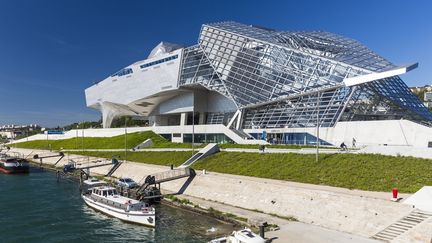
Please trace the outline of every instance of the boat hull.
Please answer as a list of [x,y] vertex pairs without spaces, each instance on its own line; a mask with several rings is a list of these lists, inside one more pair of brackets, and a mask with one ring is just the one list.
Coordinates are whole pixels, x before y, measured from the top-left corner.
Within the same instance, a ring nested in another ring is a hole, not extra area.
[[17,165],[9,165],[5,163],[1,162],[0,163],[0,172],[6,174],[11,174],[28,173],[29,171],[29,165],[22,165],[22,164],[17,166]]
[[119,219],[126,222],[134,223],[147,226],[150,227],[155,227],[155,215],[154,213],[144,214],[139,214],[132,212],[128,212],[124,210],[116,208],[114,208],[93,200],[83,195],[82,197],[85,203],[90,207],[96,210],[108,215]]

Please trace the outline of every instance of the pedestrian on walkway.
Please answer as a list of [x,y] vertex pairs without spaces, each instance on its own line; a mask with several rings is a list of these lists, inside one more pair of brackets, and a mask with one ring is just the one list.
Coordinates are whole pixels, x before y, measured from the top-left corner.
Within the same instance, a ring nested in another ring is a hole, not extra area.
[[342,151],[347,151],[348,150],[347,146],[343,141],[340,145],[341,152]]
[[355,148],[356,148],[356,140],[354,137],[352,140],[352,147]]

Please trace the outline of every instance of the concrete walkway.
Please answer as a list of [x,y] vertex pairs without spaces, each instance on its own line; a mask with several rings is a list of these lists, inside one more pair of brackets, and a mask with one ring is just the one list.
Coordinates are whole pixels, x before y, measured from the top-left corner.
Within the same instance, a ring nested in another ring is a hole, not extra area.
[[[315,154],[317,149],[313,148],[289,149],[267,148],[264,153],[288,153],[311,154]],[[126,151],[133,152],[143,152],[147,151],[154,152],[182,151],[192,151],[192,148],[145,148],[141,149],[136,149],[138,150],[129,149]],[[79,152],[83,151],[87,152],[124,152],[124,149],[67,149],[64,151],[75,152]],[[225,149],[220,149],[221,151],[226,152],[236,152],[257,153],[263,153],[258,149],[240,148],[227,148]],[[340,153],[357,153],[357,150],[347,152],[336,149],[323,149],[325,148],[319,150],[319,153],[327,154]],[[196,148],[193,150],[198,151],[203,148]]]
[[227,212],[247,218],[250,223],[257,224],[267,222],[278,225],[280,229],[279,230],[266,232],[265,237],[275,243],[295,242],[298,243],[312,243],[316,242],[327,243],[343,242],[362,243],[378,243],[379,241],[374,240],[363,237],[321,227],[294,221],[290,221],[276,217],[267,214],[240,208],[232,206],[185,195],[176,195],[177,198],[187,199],[202,208],[209,209],[210,207],[222,212]]
[[[310,148],[292,149],[266,148],[264,153],[289,153],[310,154],[315,154],[316,152],[316,148]],[[263,153],[257,149],[239,148],[227,148],[225,149],[221,149],[221,151],[228,152],[238,152],[257,153]],[[350,153],[352,152],[341,151],[338,149],[329,149],[321,148],[323,149],[319,149],[319,153],[327,154],[342,153]],[[358,152],[356,151],[351,151],[354,152]]]

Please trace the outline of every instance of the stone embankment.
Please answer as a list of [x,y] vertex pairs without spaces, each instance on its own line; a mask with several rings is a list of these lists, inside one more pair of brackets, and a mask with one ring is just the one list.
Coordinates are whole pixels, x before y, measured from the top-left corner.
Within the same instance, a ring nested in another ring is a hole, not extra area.
[[[239,209],[249,209],[250,215],[238,215],[245,217],[254,217],[258,215],[268,220],[264,215],[270,215],[282,217],[294,217],[303,223],[309,224],[327,231],[341,232],[340,237],[347,233],[354,235],[350,238],[356,242],[368,242],[369,238],[414,210],[411,206],[391,201],[391,193],[370,192],[323,186],[297,183],[259,178],[198,171],[195,177],[184,193],[192,202],[194,197],[202,202],[206,201]],[[115,177],[127,176],[139,181],[147,175],[169,170],[169,167],[130,162],[122,164],[114,174]],[[394,242],[427,242],[431,241],[432,223],[432,218],[423,222],[394,240]],[[187,179],[182,179],[161,184],[161,189],[172,192],[178,192]],[[25,149],[13,149],[26,155],[44,152]],[[93,173],[106,174],[110,168],[100,167],[92,169]],[[57,166],[61,166],[67,162],[70,155],[66,155]],[[48,158],[43,163],[55,163],[57,158]],[[337,239],[337,235],[331,239]],[[401,196],[406,198],[407,194]]]

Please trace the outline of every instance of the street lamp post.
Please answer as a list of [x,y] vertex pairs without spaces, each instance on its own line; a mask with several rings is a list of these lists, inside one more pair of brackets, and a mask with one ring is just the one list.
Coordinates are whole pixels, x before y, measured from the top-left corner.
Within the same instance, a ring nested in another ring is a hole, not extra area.
[[320,123],[319,118],[319,106],[320,92],[317,92],[317,107],[316,124],[316,162],[320,161],[319,160],[319,127]]
[[194,154],[194,124],[195,118],[194,118],[195,116],[194,107],[193,105],[192,116],[192,157]]
[[124,156],[124,160],[126,163],[127,153],[127,118],[125,115],[125,138],[124,142],[125,146]]
[[82,151],[84,154],[84,123],[83,121],[81,126],[82,130],[82,136],[81,140],[82,146]]
[[79,128],[79,124],[77,124],[76,129],[76,140],[75,138],[76,142],[76,148],[77,152],[79,148],[78,146],[78,142],[79,136],[78,132]]

